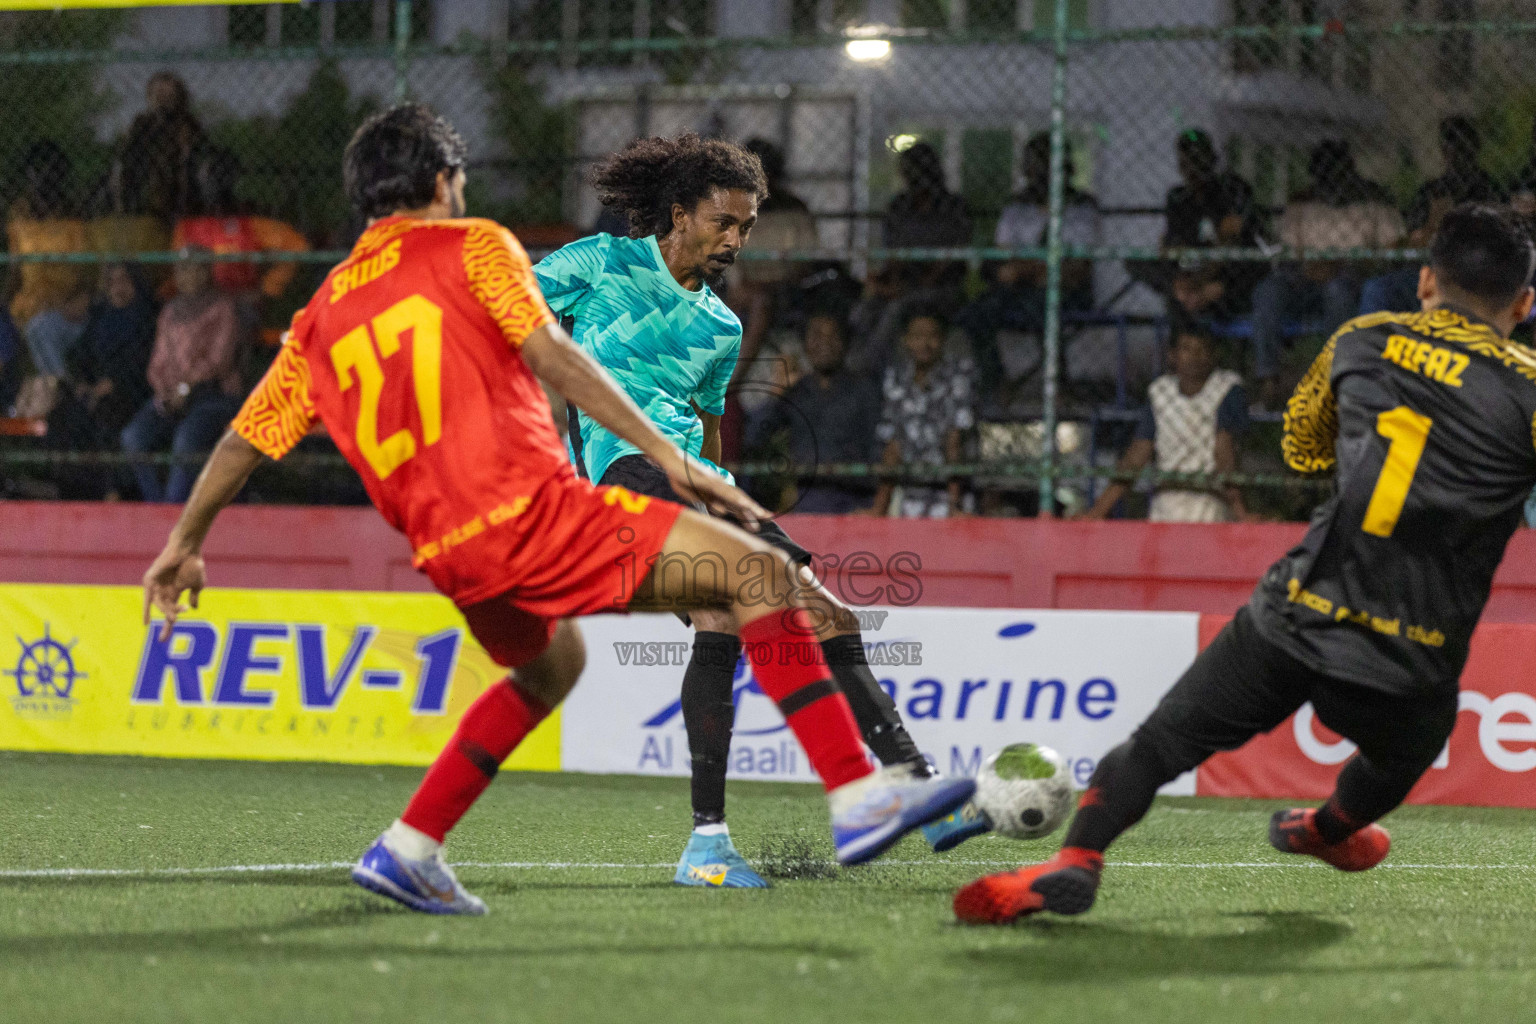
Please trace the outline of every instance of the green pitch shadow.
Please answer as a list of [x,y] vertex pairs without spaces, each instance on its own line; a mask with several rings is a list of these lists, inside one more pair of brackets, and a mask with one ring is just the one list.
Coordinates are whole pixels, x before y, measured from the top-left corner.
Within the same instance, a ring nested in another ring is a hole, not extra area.
[[[1166,927],[1134,927],[1116,923],[1033,918],[1002,932],[1025,940],[1016,946],[965,951],[954,955],[974,968],[1014,979],[1054,983],[1159,977],[1226,975],[1255,976],[1308,972],[1335,972],[1352,970],[1315,963],[1315,954],[1347,938],[1354,929],[1344,922],[1306,912],[1257,912],[1229,914],[1172,922]],[[1369,970],[1445,970],[1459,967],[1447,961],[1373,967]],[[1204,924],[1206,934],[1190,934]]]

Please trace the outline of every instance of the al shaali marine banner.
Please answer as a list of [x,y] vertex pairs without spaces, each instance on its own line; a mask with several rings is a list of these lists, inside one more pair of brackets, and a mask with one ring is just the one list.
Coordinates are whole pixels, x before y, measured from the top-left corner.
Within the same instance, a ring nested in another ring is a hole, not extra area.
[[[0,749],[165,756],[427,765],[447,742],[464,711],[487,687],[505,676],[471,637],[453,606],[439,596],[419,594],[210,589],[162,644],[159,623],[142,625],[143,596],[137,587],[0,584]],[[557,712],[516,751],[507,768],[559,770],[561,717]]]

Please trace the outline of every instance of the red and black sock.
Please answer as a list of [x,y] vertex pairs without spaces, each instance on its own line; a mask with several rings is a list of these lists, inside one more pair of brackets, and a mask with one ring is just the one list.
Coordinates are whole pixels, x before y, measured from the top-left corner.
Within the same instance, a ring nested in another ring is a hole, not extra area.
[[512,678],[493,685],[470,706],[451,740],[430,767],[401,817],[402,822],[441,842],[493,780],[501,765],[519,744],[552,710],[520,689]]
[[1335,791],[1315,815],[1314,822],[1321,839],[1330,844],[1338,843],[1391,811],[1401,803],[1423,772],[1422,768],[1414,763],[1381,767],[1357,753],[1342,769],[1338,778]]
[[740,636],[760,688],[776,703],[828,791],[872,773],[850,705],[831,677],[808,616],[800,608],[767,615],[742,625]]
[[1108,752],[1099,763],[1079,801],[1078,809],[1068,829],[1063,846],[1102,853],[1121,834],[1139,821],[1150,807],[1157,791],[1170,777],[1160,761],[1133,738]]

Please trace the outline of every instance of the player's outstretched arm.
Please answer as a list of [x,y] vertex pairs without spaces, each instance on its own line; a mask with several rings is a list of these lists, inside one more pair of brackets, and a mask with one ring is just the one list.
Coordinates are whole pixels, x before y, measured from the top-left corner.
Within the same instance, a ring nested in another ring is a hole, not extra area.
[[675,490],[683,497],[703,501],[711,510],[736,519],[752,527],[769,514],[750,497],[698,462],[692,462],[648,420],[635,403],[616,385],[598,363],[578,347],[558,325],[548,324],[529,334],[522,344],[522,357],[540,379],[612,433],[636,446],[666,472]]
[[160,640],[168,640],[176,618],[187,608],[179,603],[183,592],[188,593],[190,607],[196,609],[200,592],[204,585],[204,570],[201,547],[218,513],[232,501],[265,456],[240,435],[229,429],[222,438],[204,467],[164,548],[144,576],[145,599],[144,620],[148,625],[156,609],[165,617]]

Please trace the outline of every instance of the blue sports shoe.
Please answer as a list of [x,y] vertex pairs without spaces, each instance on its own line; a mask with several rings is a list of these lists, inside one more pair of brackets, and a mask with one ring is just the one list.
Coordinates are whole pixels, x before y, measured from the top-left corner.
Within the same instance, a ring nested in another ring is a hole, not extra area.
[[362,887],[420,912],[436,914],[483,915],[487,913],[486,904],[463,888],[450,868],[442,859],[440,852],[428,859],[412,860],[396,854],[381,836],[363,855],[352,870],[352,880]]
[[992,831],[992,822],[972,801],[968,801],[957,810],[945,817],[931,822],[922,827],[923,834],[935,852],[947,852],[969,839]]
[[876,857],[906,834],[924,824],[947,815],[969,800],[975,789],[975,781],[969,778],[939,778],[917,779],[903,766],[878,770],[871,775],[840,787],[829,794],[832,813],[832,831],[838,861],[845,865],[862,863]]
[[703,835],[693,832],[678,864],[674,880],[675,884],[689,886],[723,888],[770,888],[769,883],[752,869],[735,848],[728,833]]

